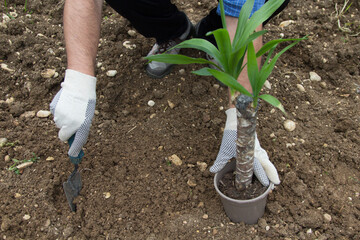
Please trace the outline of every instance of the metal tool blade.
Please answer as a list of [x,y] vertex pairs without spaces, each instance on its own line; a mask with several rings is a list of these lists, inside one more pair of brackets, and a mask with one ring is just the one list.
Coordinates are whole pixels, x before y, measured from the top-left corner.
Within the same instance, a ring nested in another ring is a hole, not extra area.
[[69,177],[67,181],[63,183],[63,188],[68,202],[70,207],[71,211],[76,211],[76,206],[73,202],[74,200],[79,194],[82,187],[82,185],[80,173],[78,170],[78,165],[75,165],[75,169],[74,170]]

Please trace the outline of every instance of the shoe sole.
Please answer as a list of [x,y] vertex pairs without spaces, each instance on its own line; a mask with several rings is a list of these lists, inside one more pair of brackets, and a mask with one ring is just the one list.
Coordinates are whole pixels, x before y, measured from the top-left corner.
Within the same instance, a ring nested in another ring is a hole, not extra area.
[[161,75],[155,74],[151,72],[146,68],[146,72],[149,77],[156,79],[160,79],[164,77],[170,73],[172,68],[173,68],[174,65],[170,65]]

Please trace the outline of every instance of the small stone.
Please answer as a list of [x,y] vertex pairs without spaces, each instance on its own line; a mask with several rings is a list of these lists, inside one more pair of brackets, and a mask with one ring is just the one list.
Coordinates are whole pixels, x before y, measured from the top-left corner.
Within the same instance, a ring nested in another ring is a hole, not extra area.
[[64,229],[63,234],[64,238],[67,239],[68,239],[73,232],[74,230],[72,226],[68,226]]
[[265,87],[270,90],[272,86],[271,85],[271,84],[267,79],[264,84]]
[[15,167],[20,170],[30,166],[34,163],[32,162],[27,162],[20,164]]
[[180,69],[179,72],[179,74],[184,75],[185,73],[185,69]]
[[201,172],[204,172],[205,171],[207,167],[207,163],[203,162],[199,162],[198,160],[197,165],[198,167]]
[[6,100],[5,102],[8,104],[11,104],[15,101],[13,97],[11,97],[7,99]]
[[9,14],[14,18],[15,18],[19,15],[15,12],[10,12]]
[[308,234],[312,234],[312,229],[310,229],[312,228],[308,229],[306,233]]
[[15,193],[14,196],[16,198],[20,198],[22,195],[18,193]]
[[96,64],[97,68],[100,68],[102,66],[102,62],[97,62],[97,66]]
[[189,179],[188,178],[187,184],[191,187],[195,187],[197,185],[193,180]]
[[50,116],[51,114],[51,112],[46,110],[41,110],[37,112],[36,116],[40,118],[46,118]]
[[148,106],[152,107],[156,104],[155,103],[153,100],[149,100],[147,104],[148,104]]
[[11,73],[15,72],[15,70],[8,68],[7,64],[3,63],[1,63],[1,67],[2,69]]
[[293,20],[288,20],[281,22],[279,25],[279,27],[283,28],[288,26],[293,23],[295,23],[295,21]]
[[265,219],[264,218],[260,218],[258,221],[258,225],[263,229],[265,229],[267,225],[267,223]]
[[284,123],[284,128],[288,131],[290,132],[295,130],[296,126],[296,123],[294,121],[290,120],[286,120]]
[[55,74],[54,73],[53,78],[57,78],[59,75],[58,71],[57,73],[56,71]]
[[4,162],[9,162],[11,160],[9,155],[6,155],[4,159],[6,161]]
[[129,36],[135,37],[134,36],[136,35],[136,31],[134,30],[129,30],[128,32]]
[[32,217],[30,215],[26,214],[23,216],[24,221],[25,220],[28,220]]
[[55,69],[46,69],[44,70],[40,73],[43,78],[52,78],[55,74],[56,70],[55,72]]
[[290,143],[286,143],[286,148],[290,148],[294,146]]
[[106,75],[109,77],[114,77],[117,73],[117,71],[115,70],[110,70],[106,72]]
[[3,147],[6,143],[8,140],[7,138],[0,138],[0,147]]
[[47,156],[46,161],[54,161],[54,157],[48,157]]
[[150,119],[154,118],[156,115],[156,113],[154,113],[150,115]]
[[201,217],[204,219],[208,219],[209,218],[208,214],[205,214]]
[[311,72],[309,73],[310,75],[310,80],[313,81],[321,81],[321,77],[315,72]]
[[285,34],[284,36],[284,33],[281,33],[279,34],[280,38],[284,38]]
[[129,41],[124,41],[123,44],[124,47],[128,49],[132,49],[131,50],[137,47],[136,46],[135,44],[131,44],[131,42]]
[[331,215],[330,215],[326,213],[325,212],[324,217],[325,221],[330,222],[332,219]]
[[3,13],[3,17],[1,18],[3,18],[3,22],[10,22],[11,20],[11,18],[7,15]]
[[266,226],[265,229],[267,231],[271,230],[270,229],[270,226]]
[[327,86],[326,82],[320,82],[320,86],[325,89]]
[[2,216],[1,228],[1,232],[2,230],[3,232],[8,230],[11,226],[11,222],[9,218],[6,216]]
[[169,106],[171,109],[175,108],[175,104],[173,103],[169,100],[167,101]]
[[299,11],[298,9],[296,12],[296,15],[300,15],[301,13],[300,9]]
[[216,89],[219,89],[220,87],[220,85],[219,84],[215,84],[212,86]]
[[306,91],[304,87],[300,84],[298,84],[296,85],[299,91],[301,92],[305,92]]
[[0,22],[0,28],[5,28],[6,30],[7,26],[5,22],[4,22]]
[[270,111],[271,114],[275,113],[276,111],[273,107]]
[[95,115],[99,115],[99,111],[97,110],[95,110],[94,113]]
[[173,155],[169,157],[169,160],[174,164],[178,166],[182,165],[182,162],[180,158],[175,154],[173,154]]
[[204,202],[199,202],[198,206],[196,207],[200,208],[203,208],[204,206]]
[[24,112],[24,113],[20,115],[20,117],[25,118],[31,118],[35,116],[36,115],[35,111],[28,111]]
[[47,227],[49,227],[51,223],[51,220],[49,219],[48,218],[45,222],[44,226]]
[[271,133],[270,136],[270,138],[276,138],[276,135],[273,133]]
[[111,197],[111,193],[109,192],[104,192],[103,194],[105,199],[107,199]]

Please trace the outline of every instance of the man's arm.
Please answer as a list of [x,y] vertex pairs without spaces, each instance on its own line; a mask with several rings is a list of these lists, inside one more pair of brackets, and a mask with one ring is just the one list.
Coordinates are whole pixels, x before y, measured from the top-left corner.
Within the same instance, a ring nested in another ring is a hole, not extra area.
[[95,63],[100,35],[101,16],[102,10],[103,0],[66,0],[64,10],[64,31],[67,56],[67,68],[89,75],[94,76],[95,74]]
[[74,135],[74,140],[68,152],[69,157],[77,160],[83,146],[87,141],[96,104],[96,88],[95,63],[100,35],[101,16],[103,0],[66,0],[64,12],[64,29],[67,57],[67,67],[64,80],[61,84],[61,88],[55,96],[50,104],[50,109],[54,117],[54,122],[60,130],[58,135],[61,141],[65,141]]

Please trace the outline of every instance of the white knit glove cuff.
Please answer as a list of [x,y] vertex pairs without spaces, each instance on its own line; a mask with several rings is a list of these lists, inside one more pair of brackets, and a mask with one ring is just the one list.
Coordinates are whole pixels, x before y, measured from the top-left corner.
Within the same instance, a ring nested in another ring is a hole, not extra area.
[[225,111],[225,112],[227,116],[225,125],[225,129],[223,130],[237,130],[237,119],[236,108],[229,108],[229,109]]
[[79,98],[88,99],[96,99],[96,77],[81,73],[77,71],[69,69],[67,69],[65,73],[65,79],[63,83],[61,83],[61,87],[69,93],[75,96],[75,95],[81,97]]

